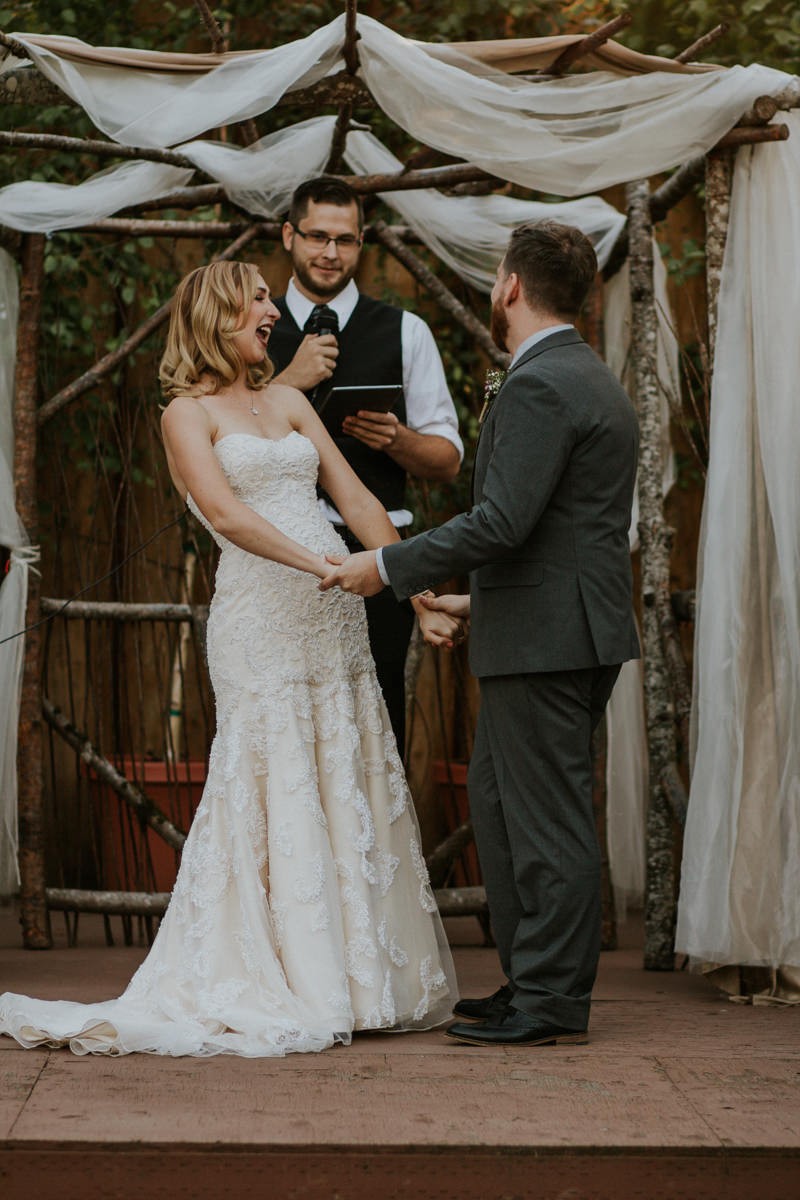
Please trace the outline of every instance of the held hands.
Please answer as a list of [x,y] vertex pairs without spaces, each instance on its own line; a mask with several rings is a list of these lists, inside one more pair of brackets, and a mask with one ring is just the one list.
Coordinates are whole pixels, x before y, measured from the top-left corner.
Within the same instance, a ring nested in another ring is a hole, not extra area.
[[421,631],[427,644],[453,650],[455,645],[465,640],[469,630],[470,599],[468,595],[447,595],[438,597],[428,590],[413,598],[413,603],[418,616]]
[[291,362],[280,375],[280,382],[307,392],[324,380],[331,379],[339,353],[336,336],[329,334],[310,334],[306,335],[297,350]]
[[377,594],[385,586],[378,572],[375,551],[362,551],[345,557],[340,555],[326,555],[326,562],[330,564],[328,572],[319,585],[320,591],[326,591],[333,587],[340,587],[343,591],[357,594],[365,597]]
[[425,607],[431,611],[445,613],[468,624],[470,616],[470,594],[449,594],[437,596],[428,591],[420,594],[418,598]]
[[345,434],[356,438],[374,450],[387,451],[395,446],[404,429],[395,413],[383,413],[365,410],[361,410],[354,416],[348,416],[343,420],[342,429]]
[[[412,603],[418,618],[424,639],[430,645],[451,649],[466,638],[469,627],[470,600],[468,595],[448,595],[437,598],[432,592],[424,592],[412,598]],[[378,573],[375,551],[363,551],[347,556],[330,554],[325,557],[329,572],[320,580],[319,589],[325,591],[337,586],[344,591],[366,597],[377,594],[385,586]]]

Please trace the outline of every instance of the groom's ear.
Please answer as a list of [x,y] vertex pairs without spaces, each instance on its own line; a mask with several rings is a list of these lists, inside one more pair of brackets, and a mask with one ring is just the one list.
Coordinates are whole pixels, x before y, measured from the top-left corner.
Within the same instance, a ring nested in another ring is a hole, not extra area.
[[521,297],[522,293],[521,283],[519,277],[516,273],[512,272],[506,277],[503,295],[503,300],[506,305],[514,303]]

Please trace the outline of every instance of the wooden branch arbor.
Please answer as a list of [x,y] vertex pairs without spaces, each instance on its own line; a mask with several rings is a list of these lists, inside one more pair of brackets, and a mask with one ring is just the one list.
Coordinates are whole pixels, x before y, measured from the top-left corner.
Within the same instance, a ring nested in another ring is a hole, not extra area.
[[[787,137],[786,126],[771,123],[778,103],[763,97],[707,158],[688,162],[653,193],[645,180],[628,186],[629,218],[606,269],[607,277],[630,256],[636,394],[643,429],[639,488],[645,689],[651,784],[648,825],[645,965],[653,969],[672,969],[675,908],[674,832],[685,811],[684,787],[677,766],[676,722],[685,739],[689,697],[688,676],[678,642],[669,589],[669,552],[672,536],[664,521],[661,485],[663,470],[659,437],[651,228],[705,173],[709,254],[709,331],[713,346],[718,281],[724,246],[731,159],[738,145]],[[40,647],[36,631],[27,638],[19,744],[20,861],[23,938],[30,949],[49,945],[47,908],[158,916],[166,904],[164,895],[46,889],[42,843],[42,720],[78,753],[158,836],[178,850],[185,836],[143,791],[124,778],[40,690]],[[18,508],[29,531],[34,529],[37,498],[35,466],[38,432],[59,412],[111,374],[169,318],[169,304],[162,306],[121,344],[41,403],[37,403],[36,352],[41,297],[43,237],[26,233],[20,241],[23,281],[17,360],[15,474]],[[279,239],[281,226],[234,206],[217,183],[188,186],[141,208],[151,214],[165,208],[190,211],[213,204],[222,209],[214,220],[160,218],[137,211],[86,224],[81,230],[87,238],[108,235],[218,238],[229,244],[217,257],[234,258],[250,242]],[[293,104],[330,105],[338,114],[328,160],[328,169],[338,172],[354,112],[373,102],[358,75],[358,41],[355,0],[346,0],[344,73],[285,99]],[[484,324],[408,246],[415,239],[406,228],[374,219],[366,232],[421,283],[495,365],[508,361],[494,345]],[[345,178],[363,195],[428,187],[483,191],[499,182],[469,163]],[[133,158],[190,167],[188,160],[175,152],[124,147],[109,142],[9,132],[0,134],[0,144],[35,148],[54,147],[107,158]],[[68,608],[64,616],[85,620],[202,621],[203,614],[186,605],[104,605],[88,602]],[[11,104],[37,97],[40,103],[53,103],[53,89],[34,71],[25,69],[0,77],[0,96]],[[625,13],[566,50],[550,67],[550,80],[609,39],[630,20]],[[486,913],[482,888],[440,890],[438,897],[447,913]],[[441,884],[470,831],[463,826],[430,856],[437,883]],[[35,584],[30,590],[27,625],[57,611],[62,602],[39,597]],[[205,0],[195,1],[216,50],[226,48],[222,34]],[[721,34],[719,28],[685,52],[697,53]],[[244,140],[252,143],[259,132],[252,121],[243,123]]]

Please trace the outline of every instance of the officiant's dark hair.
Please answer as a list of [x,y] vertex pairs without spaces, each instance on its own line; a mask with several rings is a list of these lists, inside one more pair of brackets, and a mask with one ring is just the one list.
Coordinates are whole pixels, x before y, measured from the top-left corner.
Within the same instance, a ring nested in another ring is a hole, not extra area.
[[518,275],[526,301],[536,310],[572,319],[580,312],[598,268],[596,255],[591,242],[581,230],[551,221],[527,222],[513,230],[503,264],[505,272]]
[[304,182],[293,193],[288,214],[288,221],[295,226],[307,215],[309,202],[331,204],[338,207],[348,207],[353,204],[356,206],[359,230],[363,229],[364,216],[361,198],[347,183],[336,177],[323,175]]

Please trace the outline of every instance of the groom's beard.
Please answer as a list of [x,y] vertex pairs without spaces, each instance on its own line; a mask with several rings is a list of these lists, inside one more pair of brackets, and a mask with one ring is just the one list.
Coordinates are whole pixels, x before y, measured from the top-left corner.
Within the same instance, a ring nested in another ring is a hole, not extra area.
[[501,303],[495,302],[492,306],[491,310],[490,325],[490,334],[496,346],[501,350],[507,352],[508,350],[507,340],[509,329],[509,322],[506,312]]

